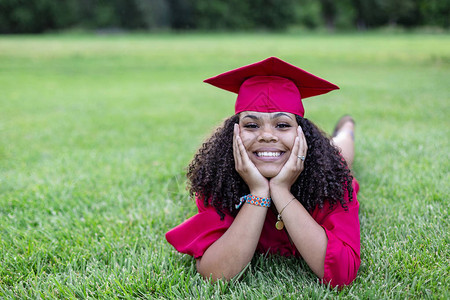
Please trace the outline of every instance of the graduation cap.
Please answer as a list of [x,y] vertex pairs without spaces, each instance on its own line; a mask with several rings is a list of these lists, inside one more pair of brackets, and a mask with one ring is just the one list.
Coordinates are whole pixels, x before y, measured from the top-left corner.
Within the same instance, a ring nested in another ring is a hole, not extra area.
[[313,96],[320,95],[339,88],[339,87],[327,81],[286,62],[275,57],[270,57],[265,60],[235,69],[204,80],[205,82],[222,89],[238,94],[235,106],[235,114],[245,111],[270,112],[288,112],[304,117],[304,111],[302,99]]

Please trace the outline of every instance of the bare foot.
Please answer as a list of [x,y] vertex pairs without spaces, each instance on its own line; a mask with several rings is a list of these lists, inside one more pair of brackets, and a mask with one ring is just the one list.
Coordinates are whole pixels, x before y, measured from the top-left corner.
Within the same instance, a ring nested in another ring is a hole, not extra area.
[[351,116],[349,115],[344,115],[344,116],[340,118],[335,127],[332,136],[333,138],[342,133],[346,133],[351,135],[351,136],[354,141],[354,136],[353,131],[354,133],[355,122]]
[[348,164],[349,168],[351,168],[353,162],[354,156],[354,131],[355,123],[352,117],[346,115],[341,118],[338,122],[335,128],[333,133],[332,144],[339,149],[340,152]]

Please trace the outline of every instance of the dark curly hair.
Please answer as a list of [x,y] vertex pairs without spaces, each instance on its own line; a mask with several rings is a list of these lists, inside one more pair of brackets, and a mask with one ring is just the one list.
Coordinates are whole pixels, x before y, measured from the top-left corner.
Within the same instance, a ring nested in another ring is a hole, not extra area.
[[[234,124],[239,123],[239,115],[234,115],[224,121],[223,126],[219,127],[208,140],[204,142],[187,168],[188,188],[191,195],[202,198],[206,206],[211,205],[216,208],[219,215],[223,218],[225,213],[235,216],[238,211],[234,206],[239,202],[239,198],[249,193],[249,188],[235,169],[235,164],[233,154],[233,132]],[[304,165],[304,169],[291,188],[291,192],[308,211],[312,212],[316,206],[323,207],[324,202],[329,201],[331,208],[338,202],[347,210],[344,197],[347,192],[351,202],[352,198],[352,175],[345,161],[336,148],[330,144],[330,139],[317,126],[307,119],[296,115],[296,120],[303,130],[308,147],[306,159]]]

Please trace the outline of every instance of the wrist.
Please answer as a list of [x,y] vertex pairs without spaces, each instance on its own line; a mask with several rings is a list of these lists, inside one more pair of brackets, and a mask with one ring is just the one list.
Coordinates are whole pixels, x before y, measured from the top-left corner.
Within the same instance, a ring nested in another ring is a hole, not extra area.
[[270,190],[271,196],[273,200],[274,205],[276,205],[277,209],[281,209],[280,205],[282,206],[286,200],[287,199],[291,199],[294,197],[290,190],[282,188],[277,188],[273,190]]
[[239,203],[235,205],[235,208],[238,209],[245,203],[248,203],[253,205],[267,208],[271,206],[272,202],[272,200],[270,197],[266,198],[259,197],[251,194],[247,194],[249,195],[242,196],[240,199]]
[[269,189],[251,189],[250,192],[250,194],[258,197],[264,198],[268,198],[270,197],[270,193]]
[[270,185],[270,189],[269,192],[271,195],[276,194],[284,194],[289,193],[290,195],[290,187],[282,185],[272,184],[274,185]]
[[289,181],[289,180],[277,177],[277,175],[269,180],[269,186],[270,188],[277,187],[288,187],[288,188],[292,185]]

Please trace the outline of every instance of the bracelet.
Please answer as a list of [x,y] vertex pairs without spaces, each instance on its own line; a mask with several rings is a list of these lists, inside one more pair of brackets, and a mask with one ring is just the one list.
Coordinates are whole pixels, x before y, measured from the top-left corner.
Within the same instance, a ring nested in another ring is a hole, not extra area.
[[263,198],[249,194],[240,198],[240,200],[239,204],[236,204],[235,207],[237,209],[242,206],[242,205],[244,202],[255,205],[263,207],[270,207],[272,201],[270,197],[266,198]]
[[284,222],[282,221],[282,217],[281,215],[284,210],[292,201],[296,199],[295,197],[289,201],[282,209],[278,214],[277,218],[277,222],[276,222],[275,226],[277,230],[282,230],[284,227]]

